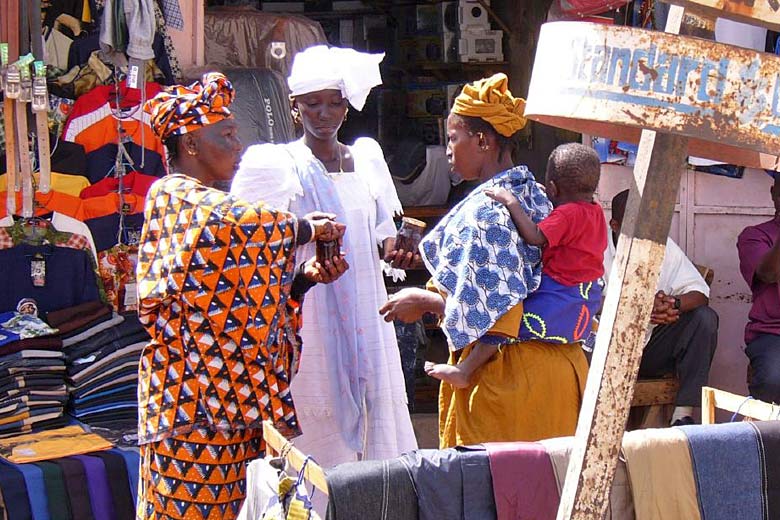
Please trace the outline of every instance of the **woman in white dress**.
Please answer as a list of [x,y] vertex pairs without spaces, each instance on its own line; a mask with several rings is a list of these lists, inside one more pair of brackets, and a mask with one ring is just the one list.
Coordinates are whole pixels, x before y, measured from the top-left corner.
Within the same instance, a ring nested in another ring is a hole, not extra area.
[[[261,198],[267,203],[300,215],[316,211],[332,212],[347,228],[342,248],[350,268],[336,283],[314,287],[307,294],[303,308],[303,349],[299,371],[290,388],[304,435],[295,440],[296,446],[324,467],[357,460],[392,458],[417,447],[408,409],[399,352],[393,326],[383,321],[377,310],[387,299],[378,247],[382,246],[397,267],[409,267],[413,254],[395,254],[393,244],[396,231],[392,217],[402,211],[380,146],[372,138],[359,138],[351,147],[338,142],[338,131],[346,117],[349,105],[361,111],[371,88],[381,83],[379,64],[384,55],[365,54],[353,50],[315,46],[296,54],[289,79],[294,119],[303,126],[304,134],[300,140],[284,145],[265,144],[252,146],[246,151],[232,186],[233,193],[251,201]],[[302,259],[314,253],[312,246],[300,252]]]

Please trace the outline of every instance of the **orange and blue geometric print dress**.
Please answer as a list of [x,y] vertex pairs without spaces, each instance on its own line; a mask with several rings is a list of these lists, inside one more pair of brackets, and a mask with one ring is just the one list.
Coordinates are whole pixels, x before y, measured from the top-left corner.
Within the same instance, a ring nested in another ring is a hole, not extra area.
[[245,496],[245,464],[264,453],[261,422],[269,419],[290,435],[300,433],[288,385],[298,356],[299,305],[289,297],[294,270],[297,220],[290,214],[247,203],[177,173],[157,181],[148,192],[137,272],[140,317],[152,339],[142,353],[139,370],[139,441],[142,457],[137,514],[138,519],[235,519]]

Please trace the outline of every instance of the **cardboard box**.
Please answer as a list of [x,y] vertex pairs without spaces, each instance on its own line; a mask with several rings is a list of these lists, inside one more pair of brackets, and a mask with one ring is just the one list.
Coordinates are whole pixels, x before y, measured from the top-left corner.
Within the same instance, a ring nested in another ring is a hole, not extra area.
[[464,62],[476,62],[503,61],[503,32],[499,30],[479,31],[472,31],[462,32],[458,41],[458,49],[459,61]]

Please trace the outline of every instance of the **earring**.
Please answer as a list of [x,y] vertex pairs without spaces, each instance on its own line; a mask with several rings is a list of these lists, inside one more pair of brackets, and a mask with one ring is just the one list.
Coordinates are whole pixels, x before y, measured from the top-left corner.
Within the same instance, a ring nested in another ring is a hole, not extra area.
[[193,156],[197,155],[197,152],[193,151],[195,150],[188,149],[187,151],[188,155]]
[[293,121],[296,124],[301,124],[301,117],[299,109],[296,107],[292,109],[291,108],[291,113]]

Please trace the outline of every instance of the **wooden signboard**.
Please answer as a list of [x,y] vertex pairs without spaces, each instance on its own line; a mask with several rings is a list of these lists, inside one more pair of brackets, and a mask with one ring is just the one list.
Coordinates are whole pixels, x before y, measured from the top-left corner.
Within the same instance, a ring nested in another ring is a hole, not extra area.
[[780,0],[660,0],[666,3],[670,3],[693,9],[704,14],[714,17],[728,18],[737,21],[768,28],[780,32]]
[[535,121],[587,134],[638,143],[642,129],[649,129],[689,137],[687,154],[739,165],[772,169],[777,165],[780,146],[780,57],[702,39],[632,28],[579,22],[554,22],[542,26],[525,115]]

